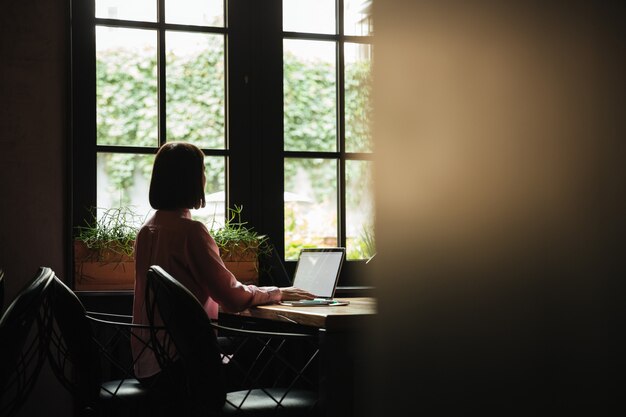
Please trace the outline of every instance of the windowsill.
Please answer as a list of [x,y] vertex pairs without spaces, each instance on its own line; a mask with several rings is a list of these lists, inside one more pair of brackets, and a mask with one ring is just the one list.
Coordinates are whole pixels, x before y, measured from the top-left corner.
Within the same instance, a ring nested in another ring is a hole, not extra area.
[[335,297],[370,297],[374,296],[375,287],[371,286],[337,286],[335,293]]

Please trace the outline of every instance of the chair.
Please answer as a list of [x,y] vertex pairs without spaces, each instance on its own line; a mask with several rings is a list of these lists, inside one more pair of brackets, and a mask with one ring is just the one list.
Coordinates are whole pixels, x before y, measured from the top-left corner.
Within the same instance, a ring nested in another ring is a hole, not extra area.
[[[315,384],[307,378],[306,372],[314,360],[317,351],[300,366],[289,363],[289,351],[285,346],[288,340],[310,344],[315,337],[307,334],[268,332],[229,328],[212,323],[202,306],[192,293],[159,266],[153,266],[148,270],[146,293],[146,304],[148,319],[154,330],[161,322],[165,328],[165,334],[152,333],[152,341],[159,365],[164,372],[176,367],[182,368],[183,382],[176,386],[185,387],[177,407],[185,410],[188,415],[232,415],[239,414],[259,416],[282,415],[306,416],[317,413],[318,393],[308,387]],[[221,353],[216,333],[234,340],[230,353]],[[241,370],[242,377],[236,384],[226,376],[232,375]],[[243,351],[252,347],[261,347],[254,354],[242,355]],[[253,359],[251,364],[240,361],[240,357]]]
[[49,268],[41,267],[32,281],[21,290],[15,299],[9,306],[0,320],[0,416],[13,416],[26,401],[36,382],[46,356],[48,337],[49,310],[47,293],[55,273]]
[[[51,292],[53,320],[51,327],[49,354],[50,365],[58,379],[73,396],[77,413],[81,416],[121,415],[136,416],[152,414],[152,406],[158,407],[158,401],[151,397],[150,387],[139,382],[133,375],[133,363],[130,353],[130,339],[136,336],[132,330],[139,327],[147,327],[130,324],[130,316],[120,316],[101,313],[87,313],[78,297],[56,277]],[[148,347],[149,340],[145,340],[144,346]]]
[[0,270],[0,317],[2,317],[3,308],[4,294],[4,271]]

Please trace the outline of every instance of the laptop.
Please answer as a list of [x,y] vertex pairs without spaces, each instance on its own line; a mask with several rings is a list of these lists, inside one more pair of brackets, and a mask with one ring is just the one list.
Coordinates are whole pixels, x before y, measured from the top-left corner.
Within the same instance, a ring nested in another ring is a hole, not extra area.
[[343,262],[345,258],[345,248],[312,248],[302,249],[299,256],[292,285],[296,287],[314,294],[316,298],[312,300],[286,301],[281,301],[280,305],[297,306],[330,306],[347,305],[348,301],[339,301],[333,299],[334,294]]

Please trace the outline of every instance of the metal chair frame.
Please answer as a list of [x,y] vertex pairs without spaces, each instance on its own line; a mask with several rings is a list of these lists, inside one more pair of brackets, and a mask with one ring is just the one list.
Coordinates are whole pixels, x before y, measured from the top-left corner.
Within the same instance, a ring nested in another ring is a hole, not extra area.
[[4,306],[4,277],[5,275],[3,270],[0,270],[0,319],[2,316],[2,314]]
[[[258,331],[240,328],[236,328],[220,325],[212,322],[211,327],[216,330],[221,337],[233,337],[240,342],[232,353],[221,352],[222,362],[226,361],[229,366],[234,365],[241,375],[239,389],[249,389],[254,386],[263,389],[264,378],[278,361],[281,366],[280,373],[271,377],[273,381],[271,388],[279,387],[279,382],[284,380],[285,373],[292,373],[285,377],[290,381],[286,387],[285,395],[300,382],[309,387],[316,387],[316,381],[312,380],[306,373],[318,357],[319,352],[316,339],[308,334],[277,332]],[[290,339],[304,341],[312,347],[311,352],[300,366],[296,366],[287,357]],[[252,362],[246,366],[233,359],[250,344],[256,344],[258,350]]]
[[[117,415],[122,411],[129,415],[150,415],[150,403],[154,400],[148,396],[151,388],[139,382],[135,377],[133,367],[134,363],[130,350],[130,339],[139,337],[132,330],[145,328],[149,326],[130,323],[133,317],[99,312],[86,312],[82,304],[71,290],[59,281],[56,281],[56,298],[51,302],[65,304],[52,309],[56,315],[52,319],[48,355],[51,366],[57,378],[68,391],[73,395],[78,415]],[[145,349],[149,349],[149,341],[140,339]]]
[[[103,384],[100,390],[112,396],[117,396],[120,390],[123,389],[125,382],[136,379],[134,372],[134,368],[135,360],[130,359],[132,355],[129,350],[124,352],[120,352],[119,349],[130,348],[131,339],[139,340],[143,346],[141,352],[142,353],[150,349],[150,340],[145,340],[139,337],[132,329],[149,329],[151,326],[136,324],[132,324],[132,316],[114,314],[88,311],[86,315],[87,319],[91,322],[94,329],[109,330],[113,330],[110,335],[93,334],[93,341],[97,347],[106,366],[108,366],[107,372],[103,372],[103,380],[108,380],[109,384]],[[126,353],[129,355],[125,358],[121,358],[120,353]],[[101,319],[98,316],[111,318],[109,320]],[[113,319],[121,319],[122,321],[111,320]]]
[[[313,414],[317,412],[317,395],[315,382],[305,374],[310,369],[318,356],[317,339],[314,335],[306,333],[271,332],[229,327],[217,324],[210,320],[197,300],[188,290],[158,266],[154,266],[149,269],[146,291],[146,304],[149,321],[153,326],[163,324],[183,364],[187,361],[194,363],[194,358],[185,358],[185,346],[181,339],[195,337],[188,332],[198,333],[198,339],[205,337],[202,353],[206,357],[200,362],[206,366],[207,375],[216,375],[225,367],[238,372],[242,376],[237,382],[237,386],[225,387],[223,383],[217,389],[227,390],[222,408],[217,409],[203,410],[211,414],[236,414],[241,413],[254,415],[258,411],[261,415],[274,414],[289,414],[293,408],[293,398],[300,398],[306,413]],[[182,336],[171,333],[177,319],[168,316],[168,309],[163,302],[175,303],[177,312],[186,309],[194,316],[193,322],[199,327],[185,329],[189,334]],[[312,346],[313,353],[297,366],[291,363],[288,357],[289,351],[288,346],[290,341],[298,341]],[[158,362],[162,369],[166,369],[174,363],[171,350],[163,346],[163,336],[159,337],[153,334],[152,341]],[[232,338],[236,343],[235,350],[225,351],[221,349],[217,335],[221,338]],[[257,347],[252,355],[244,355],[251,363],[239,363],[241,353],[253,345]],[[177,294],[169,294],[164,297],[160,291],[171,291]],[[274,379],[274,383],[268,383],[268,379]],[[193,394],[188,394],[193,403]],[[296,413],[304,412],[301,407]],[[304,385],[307,389],[300,388]]]
[[23,288],[4,313],[0,321],[0,416],[13,416],[22,406],[30,394],[37,380],[46,357],[49,329],[50,314],[48,294],[48,290],[55,274],[50,268],[40,267],[34,279]]

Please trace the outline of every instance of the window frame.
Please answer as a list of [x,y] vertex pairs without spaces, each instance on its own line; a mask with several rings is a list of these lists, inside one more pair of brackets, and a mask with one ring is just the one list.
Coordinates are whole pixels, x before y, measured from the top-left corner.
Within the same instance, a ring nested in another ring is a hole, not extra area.
[[[260,233],[269,235],[281,260],[284,260],[284,162],[287,157],[330,158],[338,161],[338,242],[345,247],[345,164],[347,160],[373,160],[373,153],[349,153],[345,151],[343,49],[344,42],[372,43],[372,37],[343,36],[343,0],[336,0],[338,34],[324,35],[282,31],[282,0],[224,0],[224,27],[220,28],[164,23],[164,0],[158,0],[156,23],[95,18],[95,1],[72,0],[71,69],[71,142],[71,230],[90,219],[89,207],[96,206],[96,162],[98,152],[119,152],[133,154],[155,154],[159,147],[97,145],[95,35],[96,25],[154,29],[158,30],[158,139],[160,147],[166,140],[166,121],[165,66],[159,64],[165,61],[165,32],[169,30],[223,34],[225,42],[225,149],[203,149],[204,155],[225,157],[226,206],[244,205],[244,219]],[[337,133],[338,148],[336,152],[315,152],[285,151],[283,143],[283,38],[335,40],[337,52]],[[351,260],[344,263],[337,294],[352,292],[368,286],[365,280],[366,260]],[[284,261],[287,272],[292,276],[296,261]],[[70,246],[69,260],[73,265],[73,254]]]

